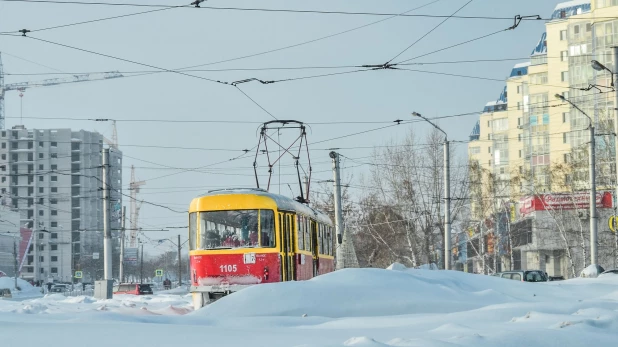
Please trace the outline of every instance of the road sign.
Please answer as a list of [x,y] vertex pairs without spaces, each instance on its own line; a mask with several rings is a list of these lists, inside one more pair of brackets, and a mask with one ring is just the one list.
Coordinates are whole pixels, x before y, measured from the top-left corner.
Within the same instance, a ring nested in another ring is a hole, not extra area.
[[99,254],[98,252],[94,252],[92,256],[92,258],[96,260],[97,259],[99,259]]
[[609,227],[612,232],[616,233],[616,232],[618,225],[617,221],[618,219],[616,216],[611,216],[608,221],[608,223]]
[[155,276],[158,277],[162,277],[163,275],[163,271],[162,269],[159,269],[155,270]]
[[75,273],[74,277],[78,279],[81,279],[83,274],[82,271],[75,271]]

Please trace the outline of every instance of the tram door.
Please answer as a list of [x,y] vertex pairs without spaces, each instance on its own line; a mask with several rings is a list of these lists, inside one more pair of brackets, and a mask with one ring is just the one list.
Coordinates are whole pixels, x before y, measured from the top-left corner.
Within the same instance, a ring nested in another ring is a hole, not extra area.
[[286,213],[279,213],[280,231],[280,239],[281,241],[280,250],[282,254],[281,263],[281,271],[282,281],[289,281],[293,280],[294,266],[292,241],[293,215]]

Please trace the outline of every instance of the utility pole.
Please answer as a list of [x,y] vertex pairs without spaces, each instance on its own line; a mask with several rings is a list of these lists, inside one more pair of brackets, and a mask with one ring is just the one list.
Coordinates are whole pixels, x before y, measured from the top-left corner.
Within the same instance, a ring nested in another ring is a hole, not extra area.
[[451,270],[451,253],[452,249],[451,242],[451,228],[450,205],[450,151],[448,137],[447,133],[428,119],[417,112],[413,112],[412,115],[423,119],[445,135],[444,144],[444,197],[445,204],[444,225],[444,270]]
[[104,250],[104,280],[112,280],[112,261],[111,257],[112,249],[110,224],[109,196],[110,195],[109,188],[110,183],[108,178],[109,174],[109,148],[105,148],[103,151],[103,215]]
[[181,254],[181,248],[180,237],[180,233],[178,236],[178,245],[177,243],[178,251],[178,276],[179,286],[183,285],[182,284],[182,280],[181,277],[182,273]]
[[124,282],[124,259],[125,237],[125,233],[126,211],[126,206],[123,206],[121,225],[120,255],[119,270],[119,280],[120,282]]
[[333,151],[328,154],[332,158],[333,164],[333,169],[334,179],[333,183],[334,189],[335,224],[335,231],[337,236],[336,259],[336,271],[345,268],[343,241],[343,236],[344,230],[342,208],[341,186],[340,179],[340,167],[339,154]]
[[17,280],[18,274],[18,255],[17,251],[16,238],[14,237],[13,247],[14,263],[14,273],[15,287],[17,290],[18,286]]
[[143,243],[141,243],[141,248],[140,265],[140,283],[143,283]]

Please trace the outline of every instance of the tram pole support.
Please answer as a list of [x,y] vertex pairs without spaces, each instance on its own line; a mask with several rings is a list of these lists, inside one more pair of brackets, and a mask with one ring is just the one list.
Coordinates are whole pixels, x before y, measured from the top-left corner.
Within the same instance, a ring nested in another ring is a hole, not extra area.
[[126,206],[123,206],[122,214],[122,218],[120,247],[119,271],[119,280],[120,282],[124,282],[124,259],[125,237],[125,233],[126,211]]
[[180,233],[178,236],[178,241],[177,245],[178,249],[178,276],[179,288],[182,284],[182,278],[181,280],[182,272],[181,253],[181,248],[180,237]]
[[336,258],[336,271],[345,268],[343,241],[344,225],[343,223],[342,206],[341,185],[340,180],[340,167],[339,154],[333,151],[332,150],[329,154],[333,161],[333,169],[334,179],[333,183],[334,189],[335,223],[335,230],[337,235]]

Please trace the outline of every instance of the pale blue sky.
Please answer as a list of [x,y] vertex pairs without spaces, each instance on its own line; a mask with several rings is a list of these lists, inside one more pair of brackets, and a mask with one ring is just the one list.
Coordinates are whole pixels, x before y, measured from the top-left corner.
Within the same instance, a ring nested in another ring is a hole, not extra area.
[[[236,149],[252,148],[257,142],[256,124],[135,123],[121,120],[135,119],[268,121],[272,119],[232,87],[169,73],[106,81],[31,89],[23,97],[24,124],[29,128],[69,127],[75,129],[96,130],[110,137],[111,124],[87,121],[27,119],[32,117],[117,118],[120,145],[124,153],[124,184],[129,185],[130,165],[138,167],[137,178],[148,181],[140,198],[185,211],[192,198],[210,187],[253,185],[252,157],[212,167],[212,173],[189,172],[158,179],[153,178],[176,171],[136,160],[131,157],[174,167],[199,167],[225,160],[242,153],[175,149],[143,148],[122,145],[145,145]],[[383,17],[201,10],[183,8],[35,33],[30,36],[170,69],[207,63],[282,47],[332,34],[376,21]],[[497,99],[505,83],[402,71],[383,70],[266,85],[255,82],[241,85],[242,89],[278,118],[300,120],[308,123],[326,121],[390,121],[409,118],[413,110],[430,117],[481,111],[486,102]],[[384,63],[420,37],[443,19],[437,18],[400,17],[332,38],[270,54],[214,65],[206,68],[245,68],[355,65]],[[143,8],[15,3],[0,2],[0,32],[40,28],[148,10]],[[131,71],[149,69],[140,66],[19,37],[0,36],[0,51],[19,56],[64,72]],[[515,30],[421,58],[417,62],[489,59],[526,58],[544,31],[544,21],[527,21]],[[211,0],[203,5],[364,12],[399,13],[432,2],[428,0],[231,1]],[[451,19],[394,61],[403,60],[512,26],[513,20],[485,20]],[[312,151],[314,180],[331,179],[330,160],[326,148],[380,145],[392,139],[402,139],[411,125],[424,132],[430,129],[428,125],[416,123],[314,145]],[[558,2],[550,0],[474,0],[458,14],[464,16],[513,17],[517,15],[540,15],[547,19]],[[487,63],[409,66],[413,69],[504,79],[517,61]],[[202,77],[231,81],[254,77],[269,81],[345,70],[191,72]],[[143,228],[187,225],[186,216],[143,204],[140,220]],[[377,124],[347,124],[343,125],[314,125],[308,135],[310,143],[381,126]],[[438,122],[453,140],[466,140],[479,116],[471,115]],[[5,73],[42,73],[55,71],[2,54]],[[442,0],[412,13],[448,15],[467,2],[463,0]],[[18,93],[9,91],[6,96],[6,128],[19,124],[20,104]],[[183,228],[168,232],[146,232],[152,240],[187,233]],[[341,149],[342,154],[352,158],[368,156],[372,149]],[[45,79],[53,76],[6,76],[6,83]],[[153,0],[147,3],[181,5],[191,1]],[[345,171],[359,177],[367,168],[355,167]],[[281,180],[293,183],[294,175]],[[280,192],[290,193],[287,187]]]

